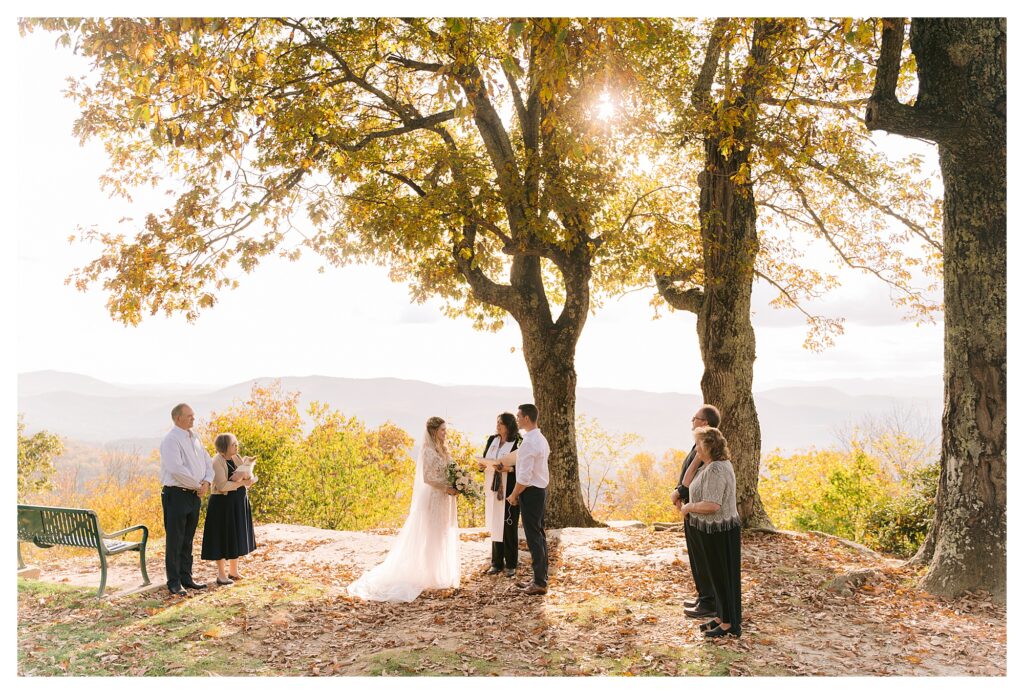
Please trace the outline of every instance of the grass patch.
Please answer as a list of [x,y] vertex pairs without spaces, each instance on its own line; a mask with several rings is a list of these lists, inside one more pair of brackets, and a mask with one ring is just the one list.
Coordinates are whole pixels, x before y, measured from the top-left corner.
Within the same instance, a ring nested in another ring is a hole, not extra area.
[[205,675],[276,674],[257,654],[244,652],[225,638],[239,631],[244,614],[284,608],[323,594],[319,586],[295,579],[248,579],[228,589],[208,589],[179,601],[168,601],[159,589],[114,600],[97,600],[92,590],[19,578],[18,674],[46,676],[59,675],[174,675],[201,676]]
[[499,674],[503,668],[499,660],[490,661],[458,653],[438,647],[410,649],[397,648],[391,649],[374,654],[366,659],[366,671],[367,675],[420,676],[462,674],[483,675]]
[[629,610],[635,612],[650,612],[653,606],[628,599],[600,595],[575,603],[565,603],[558,605],[558,609],[567,620],[583,624],[590,622],[601,621],[610,617],[627,614]]

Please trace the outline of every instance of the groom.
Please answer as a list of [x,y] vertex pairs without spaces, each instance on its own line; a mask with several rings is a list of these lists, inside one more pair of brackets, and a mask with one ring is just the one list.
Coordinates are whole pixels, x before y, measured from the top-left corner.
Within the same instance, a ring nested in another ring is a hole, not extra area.
[[521,519],[531,557],[534,577],[532,583],[524,582],[516,584],[528,595],[544,595],[547,591],[547,576],[548,564],[544,520],[546,489],[549,481],[548,460],[550,449],[547,441],[537,425],[539,411],[534,404],[524,404],[519,407],[516,418],[523,439],[518,449],[516,464],[516,486],[506,500],[513,506],[521,506]]

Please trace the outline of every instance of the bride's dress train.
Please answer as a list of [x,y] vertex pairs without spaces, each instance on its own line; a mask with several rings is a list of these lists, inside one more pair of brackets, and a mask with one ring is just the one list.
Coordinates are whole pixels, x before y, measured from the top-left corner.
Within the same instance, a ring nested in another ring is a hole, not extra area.
[[423,591],[429,589],[458,588],[460,584],[460,572],[457,513],[457,497],[447,494],[447,461],[435,448],[429,432],[424,438],[417,461],[413,492],[409,515],[384,561],[364,574],[347,588],[350,595],[373,601],[404,602],[412,601]]

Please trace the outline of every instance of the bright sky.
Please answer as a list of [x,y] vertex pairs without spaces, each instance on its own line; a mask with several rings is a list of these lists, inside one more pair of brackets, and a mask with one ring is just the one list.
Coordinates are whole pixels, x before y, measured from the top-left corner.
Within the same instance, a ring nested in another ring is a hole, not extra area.
[[[65,77],[85,71],[86,62],[54,46],[54,37],[36,32],[13,45],[16,84],[14,157],[17,173],[11,222],[17,232],[17,372],[50,369],[79,372],[113,382],[226,384],[254,377],[315,374],[351,377],[398,377],[448,384],[529,385],[520,350],[521,339],[514,321],[498,334],[474,332],[469,321],[444,318],[436,304],[412,305],[405,287],[388,281],[385,268],[353,267],[316,272],[320,260],[312,256],[295,263],[271,259],[242,280],[240,289],[222,294],[218,305],[190,326],[182,317],[149,316],[136,328],[115,324],[104,309],[105,295],[97,288],[84,295],[63,283],[69,272],[96,256],[96,248],[66,242],[79,225],[114,229],[120,217],[140,219],[162,202],[147,191],[137,196],[135,205],[105,196],[96,181],[106,167],[102,144],[90,141],[83,148],[70,133],[78,108],[62,96]],[[804,318],[794,311],[781,312],[766,306],[775,293],[762,285],[755,290],[758,353],[755,387],[766,387],[779,380],[864,377],[942,376],[942,325],[914,326],[889,305],[888,290],[877,281],[844,271],[843,286],[818,307],[821,312],[847,317],[846,331],[833,349],[817,354],[803,350]],[[698,393],[702,369],[695,333],[695,316],[673,312],[651,321],[650,290],[611,300],[588,321],[579,345],[577,366],[579,387],[605,387]],[[931,152],[927,145],[900,140],[892,146]]]

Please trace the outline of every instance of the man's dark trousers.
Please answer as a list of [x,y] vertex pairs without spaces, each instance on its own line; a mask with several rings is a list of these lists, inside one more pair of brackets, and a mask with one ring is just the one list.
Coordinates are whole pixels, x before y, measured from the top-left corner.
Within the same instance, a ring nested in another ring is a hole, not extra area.
[[699,606],[704,608],[715,609],[716,603],[710,574],[708,561],[706,557],[697,531],[691,527],[689,515],[688,514],[684,527],[684,532],[689,563],[698,594]]
[[546,538],[544,527],[546,488],[528,487],[519,496],[522,523],[528,546],[531,555],[535,584],[542,587],[547,587],[548,569],[548,562]]
[[[698,596],[699,607],[715,610],[716,603],[707,560],[703,553],[699,535],[691,528],[689,515],[684,525],[684,533],[687,549],[687,555]],[[689,503],[689,488],[683,484],[684,477],[688,467],[693,464],[696,454],[696,446],[694,445],[684,461],[680,474],[676,490],[679,494],[682,504]]]
[[193,553],[193,542],[200,516],[201,502],[199,495],[195,492],[176,487],[165,486],[161,494],[166,541],[165,565],[168,589],[181,589],[183,583],[192,583]]

